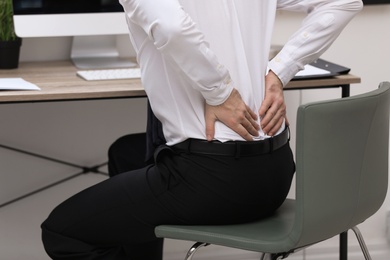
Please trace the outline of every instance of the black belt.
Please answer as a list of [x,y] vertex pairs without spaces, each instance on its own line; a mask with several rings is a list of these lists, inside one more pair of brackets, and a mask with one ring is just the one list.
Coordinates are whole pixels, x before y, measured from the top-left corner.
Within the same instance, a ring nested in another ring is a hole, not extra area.
[[232,156],[236,157],[245,156],[261,155],[262,154],[271,153],[276,150],[288,143],[290,134],[287,126],[284,131],[278,135],[264,140],[256,141],[230,141],[226,142],[212,141],[210,142],[206,140],[194,139],[188,139],[185,141],[172,146],[173,151],[190,153],[210,155]]

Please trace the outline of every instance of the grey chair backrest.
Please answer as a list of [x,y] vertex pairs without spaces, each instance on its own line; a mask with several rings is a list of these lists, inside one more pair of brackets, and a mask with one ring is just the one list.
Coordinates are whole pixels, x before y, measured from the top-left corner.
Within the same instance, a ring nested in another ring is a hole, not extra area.
[[380,84],[379,89],[364,94],[346,98],[313,103],[300,106],[298,110],[297,121],[296,158],[296,215],[294,227],[289,237],[296,243],[296,247],[300,247],[329,238],[359,224],[378,210],[385,199],[388,184],[389,134],[389,93],[390,83],[385,82]]

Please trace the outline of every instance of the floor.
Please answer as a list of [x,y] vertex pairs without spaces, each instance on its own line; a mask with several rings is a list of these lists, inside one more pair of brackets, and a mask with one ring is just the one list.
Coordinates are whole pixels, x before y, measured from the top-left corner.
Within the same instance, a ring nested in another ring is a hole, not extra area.
[[0,228],[1,232],[0,237],[0,259],[9,260],[22,260],[26,259],[33,260],[41,260],[50,259],[45,253],[40,240],[40,225],[52,209],[64,199],[81,190],[105,179],[103,175],[89,174],[78,177],[67,182],[6,206],[0,209]]
[[[46,254],[42,246],[40,236],[40,225],[54,207],[68,197],[83,189],[99,182],[107,178],[107,177],[101,174],[96,174],[91,173],[84,174],[53,187],[40,192],[0,208],[0,260],[45,260],[50,259]],[[0,178],[0,206],[6,202],[22,195],[27,191],[31,191],[40,187],[41,184],[46,185],[52,182],[81,171],[79,169],[37,159],[30,156],[18,155],[19,160],[10,160],[17,155],[12,152],[0,149],[0,163],[1,167]],[[19,163],[23,160],[23,166]]]

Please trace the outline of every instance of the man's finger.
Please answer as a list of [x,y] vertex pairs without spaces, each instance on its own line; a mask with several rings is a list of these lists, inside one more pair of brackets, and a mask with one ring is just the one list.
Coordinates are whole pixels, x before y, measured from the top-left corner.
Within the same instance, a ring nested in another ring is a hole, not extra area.
[[246,105],[247,110],[251,118],[255,121],[257,121],[258,117],[256,113],[249,108],[250,107]]
[[272,136],[273,135],[279,130],[283,123],[285,118],[285,113],[282,111],[284,110],[280,110],[275,112],[267,112],[266,119],[263,123],[262,121],[262,128],[264,132],[268,135]]
[[271,101],[270,103],[266,98],[261,105],[261,106],[259,110],[259,115],[262,119],[266,114],[266,113],[269,109],[271,105]]
[[[258,136],[258,131],[260,128],[260,127],[256,120],[257,120],[257,116],[250,110],[248,111],[250,111],[246,116],[246,122],[245,120],[242,124],[247,131],[253,136]],[[255,117],[252,116],[255,115]]]
[[[243,138],[247,141],[253,141],[253,135],[251,135],[249,131],[248,131],[246,127],[245,127],[241,124],[239,125],[233,129],[236,133],[237,133]],[[257,130],[255,136],[257,136],[258,135]]]
[[270,137],[271,136],[274,136],[280,128],[282,125],[284,121],[284,117],[280,117],[278,120],[278,121],[275,122],[269,132]]
[[208,141],[212,141],[214,139],[215,131],[215,125],[216,119],[214,115],[210,113],[206,113],[205,116],[206,133],[206,137]]

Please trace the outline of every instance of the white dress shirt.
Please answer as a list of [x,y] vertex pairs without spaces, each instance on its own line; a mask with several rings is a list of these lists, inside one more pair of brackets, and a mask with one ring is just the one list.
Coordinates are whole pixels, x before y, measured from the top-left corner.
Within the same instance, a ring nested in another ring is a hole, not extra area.
[[[261,105],[264,94],[264,81],[268,66],[280,79],[285,86],[298,71],[321,55],[331,44],[347,24],[362,7],[361,0],[240,0],[119,0],[124,8],[129,27],[131,40],[137,54],[137,58],[142,72],[142,82],[155,114],[163,124],[163,132],[169,146],[189,138],[206,139],[205,131],[204,102],[213,105],[219,105],[227,99],[233,88],[237,89],[248,106],[257,113]],[[277,9],[306,12],[307,16],[299,29],[288,41],[280,53],[270,61],[268,60],[274,23]],[[216,122],[215,139],[223,141],[244,139],[220,122]],[[259,140],[268,137],[259,129]]]

